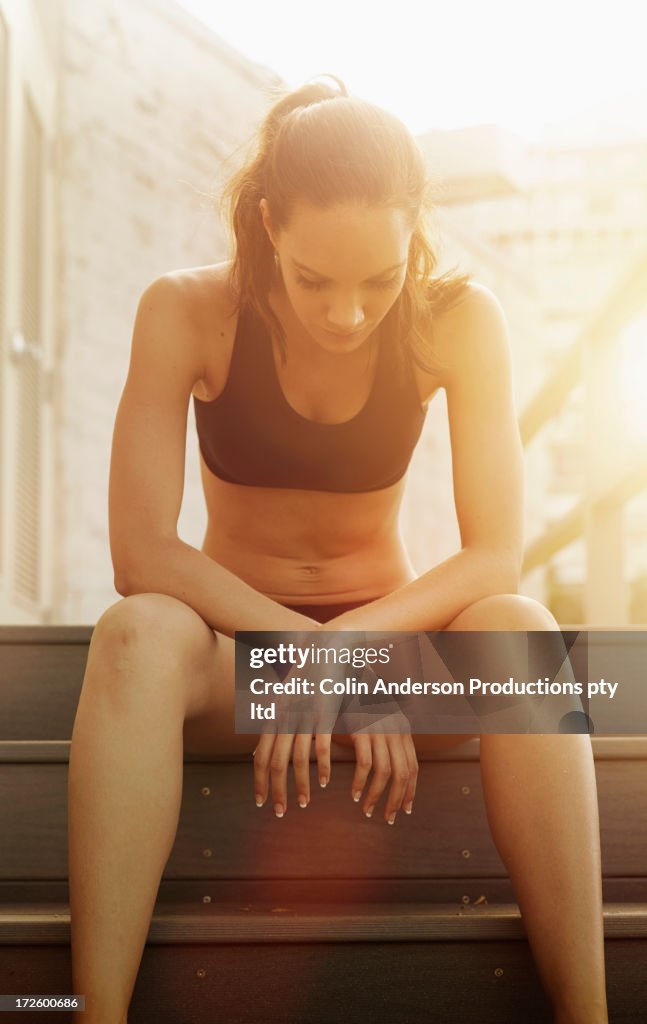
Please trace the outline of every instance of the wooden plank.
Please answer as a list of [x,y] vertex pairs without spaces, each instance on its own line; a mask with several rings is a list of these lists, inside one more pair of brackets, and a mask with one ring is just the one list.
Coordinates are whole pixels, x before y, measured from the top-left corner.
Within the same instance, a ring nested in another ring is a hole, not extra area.
[[2,625],[0,629],[0,645],[7,644],[19,644],[23,645],[40,644],[48,645],[59,644],[89,644],[95,625]]
[[[619,759],[640,760],[647,760],[647,735],[634,735],[596,736],[591,737],[593,755],[596,760],[615,760]],[[475,737],[443,750],[425,752],[419,756],[419,761],[430,761],[435,763],[441,761],[459,762],[480,760],[480,737]],[[231,756],[227,755],[193,755],[185,752],[185,763],[201,762],[206,763],[239,762],[250,763],[250,757],[246,755]],[[333,744],[331,750],[331,761],[336,762],[344,762],[355,763],[355,754],[352,748],[339,747]],[[3,758],[3,745],[0,741],[0,763]],[[311,750],[311,761],[316,759],[315,753]]]
[[[139,1024],[138,1011],[155,998],[174,1005],[177,1021],[201,1022],[199,1007],[218,1007],[218,1015],[233,1024],[305,1024],[337,1024],[341,1021],[370,1021],[374,1024],[409,1024],[413,1021],[436,1021],[440,1024],[506,1024],[522,1021],[526,1024],[549,1024],[553,1018],[526,942],[452,943],[409,943],[399,946],[350,944],[248,947],[203,947],[178,962],[156,957],[169,947],[147,947],[143,967],[133,1002],[133,1024]],[[608,963],[610,1018],[615,1024],[634,1024],[643,1018],[647,997],[647,978],[635,968],[647,950],[643,939],[608,943]],[[160,990],[160,979],[165,969],[169,972]],[[158,988],[157,998],[151,990],[156,980]],[[182,988],[173,979],[186,978]]]
[[[369,1020],[374,1024],[409,1024],[413,1021],[501,1023],[506,1020],[523,1020],[525,1024],[549,1024],[552,1018],[526,942],[505,943],[447,943],[367,944],[290,944],[210,946],[146,946],[139,969],[128,1017],[130,1024],[211,1024],[216,1019],[232,1024],[332,1024]],[[72,992],[68,951],[62,947],[50,953],[49,947],[3,948],[4,969],[12,981],[12,992]]]
[[0,625],[0,645],[11,645],[15,644],[27,646],[36,645],[43,645],[47,646],[61,644],[68,645],[73,644],[88,645],[95,627],[94,624],[54,625],[26,624]]
[[[0,763],[69,763],[71,740],[36,740],[22,739],[12,740],[2,739],[0,743]],[[593,756],[596,761],[611,760],[647,761],[647,735],[642,735],[591,736]],[[443,750],[423,752],[419,757],[419,761],[442,762],[472,762],[480,760],[480,738],[476,737]],[[251,764],[251,754],[195,754],[185,751],[184,764]],[[353,748],[341,747],[333,743],[331,750],[331,762],[336,763],[355,763],[355,756]],[[310,756],[311,763],[317,760],[313,745]]]
[[70,739],[87,661],[88,648],[86,644],[37,644],[25,645],[4,643],[0,648],[0,678],[2,682],[2,696],[0,702],[0,734],[4,740],[52,740]]
[[[340,904],[292,903],[263,907],[223,903],[217,905],[156,905],[146,941],[153,944],[207,943],[212,944],[246,943],[466,941],[508,939],[527,940],[517,903],[464,906],[420,902],[403,907],[395,903]],[[56,903],[46,908],[30,904],[0,904],[0,945],[24,945],[57,944],[67,940],[70,926],[69,906]],[[647,904],[612,904],[603,907],[605,938],[647,938]]]
[[[16,755],[29,748],[6,747],[7,743],[70,741],[87,662],[88,650],[87,642],[65,643],[64,638],[72,627],[50,627],[59,630],[58,642],[0,643],[0,738],[0,761],[7,758],[15,761]],[[463,741],[456,748],[420,756],[423,760],[478,758],[480,740]],[[594,751],[605,757],[604,748],[598,745],[601,740],[630,740],[632,749],[645,748],[638,756],[647,756],[647,736],[636,737],[629,734],[623,737],[593,736]],[[334,759],[345,760],[354,758],[354,751],[334,746]],[[623,637],[623,643],[644,644],[645,630]],[[209,760],[209,755],[196,755],[187,751],[187,760]],[[48,630],[49,627],[11,627],[17,629]],[[312,749],[311,761],[316,757]]]
[[[286,905],[293,901],[300,903],[371,903],[376,901],[401,905],[420,902],[454,904],[458,906],[485,902],[492,904],[516,902],[510,878],[491,878],[467,877],[461,879],[445,878],[319,879],[162,879],[157,896],[157,906],[161,909],[177,903],[193,906],[207,902],[217,907],[220,903],[237,904],[241,907]],[[55,903],[69,906],[69,880],[0,880],[0,904],[29,903],[44,910]],[[647,877],[604,877],[602,882],[604,903],[647,903]]]
[[[396,904],[292,904],[288,906],[246,909],[236,904],[205,905],[198,907],[186,905],[159,906],[155,909],[147,940],[151,943],[199,943],[346,942],[434,940],[458,941],[503,938],[526,939],[517,904],[482,905],[466,908],[441,904],[411,904],[404,910]],[[0,906],[0,945],[17,944],[29,945],[63,941],[69,930],[69,909],[62,905],[44,909],[34,905],[14,903]],[[647,914],[643,906],[642,915],[634,915],[647,934]],[[638,935],[643,935],[637,923]]]
[[[553,1018],[527,943],[513,940],[485,942],[341,943],[316,944],[146,945],[139,969],[129,1013],[129,1024],[214,1024],[214,1016],[230,1024],[331,1024],[369,1020],[373,1024],[403,1024],[433,1020],[441,1024],[517,1024],[552,1024]],[[647,960],[647,940],[614,939],[606,942],[605,955],[610,1020],[615,1024],[635,1024],[643,1019],[647,998],[647,973],[636,968]],[[44,994],[73,992],[69,948],[44,946],[40,947],[3,947],[2,975],[11,983],[6,991]],[[42,1024],[42,1013],[20,1014],[30,1024]]]
[[39,763],[64,764],[69,762],[71,740],[2,740],[0,744],[0,764],[34,764]]
[[[288,811],[283,819],[277,819],[268,805],[260,809],[253,802],[251,766],[242,764],[193,764],[185,766],[182,805],[176,839],[164,872],[165,878],[381,878],[431,877],[435,878],[502,877],[507,875],[491,837],[484,806],[479,765],[472,762],[422,763],[413,815],[399,814],[394,827],[388,826],[382,816],[383,800],[370,821],[350,798],[353,764],[336,765],[325,793],[313,786],[313,801],[305,811],[296,806],[293,775],[288,776]],[[64,879],[67,875],[67,769],[65,765],[0,764],[0,879]],[[608,876],[644,875],[647,858],[647,793],[642,762],[606,761],[596,763],[601,826],[603,873]]]

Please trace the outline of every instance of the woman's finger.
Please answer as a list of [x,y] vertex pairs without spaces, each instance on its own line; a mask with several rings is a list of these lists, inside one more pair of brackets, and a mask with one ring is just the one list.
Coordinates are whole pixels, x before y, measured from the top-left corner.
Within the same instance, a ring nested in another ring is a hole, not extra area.
[[277,817],[282,817],[287,810],[287,771],[295,735],[287,733],[280,733],[275,736],[275,741],[270,760],[270,771],[274,811]]
[[270,760],[271,759],[275,738],[275,734],[271,733],[264,733],[260,737],[254,753],[254,789],[256,802],[257,806],[263,806],[268,796]]
[[402,805],[405,813],[411,814],[413,801],[415,796],[419,772],[419,765],[417,757],[417,753],[412,735],[408,733],[403,736],[403,742],[407,758],[409,770],[409,777]]
[[359,802],[367,779],[372,766],[372,750],[370,737],[365,734],[361,734],[357,733],[352,735],[355,751],[356,765],[351,790],[354,801]]
[[312,733],[299,733],[295,737],[292,755],[296,789],[297,803],[302,807],[306,807],[310,801],[310,753],[312,737]]
[[319,778],[319,785],[324,786],[328,785],[331,779],[331,736],[330,732],[317,732],[314,738],[314,749],[316,753],[316,765]]
[[400,734],[392,734],[385,737],[388,747],[391,766],[391,775],[392,781],[385,809],[385,820],[390,824],[394,824],[397,812],[401,807],[408,788],[409,778],[409,768],[407,752],[404,743],[404,736]]
[[390,757],[385,736],[380,734],[369,734],[372,748],[373,773],[364,804],[364,811],[367,817],[371,817],[376,803],[380,798],[385,788],[391,773]]

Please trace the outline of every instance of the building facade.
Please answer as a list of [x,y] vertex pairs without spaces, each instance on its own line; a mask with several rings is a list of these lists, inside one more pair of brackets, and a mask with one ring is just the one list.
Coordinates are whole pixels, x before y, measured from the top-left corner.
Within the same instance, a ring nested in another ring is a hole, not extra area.
[[[139,296],[150,281],[169,270],[219,262],[228,252],[215,201],[224,177],[234,168],[280,80],[272,70],[249,62],[171,0],[93,0],[0,0],[0,622],[91,623],[116,599],[109,548],[107,499],[110,451],[115,414],[127,372],[133,323]],[[510,331],[516,401],[523,426],[563,359],[647,249],[647,144],[530,147],[493,124],[428,134],[419,139],[437,187],[437,207],[431,224],[441,271],[453,266],[493,289],[504,308]],[[599,620],[611,613],[617,623],[646,621],[647,561],[645,490],[632,483],[614,520],[602,526],[590,500],[581,514],[590,526],[560,525],[592,485],[591,451],[603,449],[587,425],[585,389],[579,379],[526,443],[526,536],[531,555],[522,590],[548,603],[564,623]],[[420,573],[453,553],[461,545],[452,494],[451,457],[445,398],[442,391],[433,399],[407,484],[400,527]],[[185,493],[178,529],[183,539],[199,548],[206,524],[192,405],[188,410]],[[588,579],[598,594],[604,566],[591,569],[592,536],[617,569],[618,543],[624,544],[621,585],[606,607],[586,593]],[[620,392],[601,405],[615,409]]]
[[[280,82],[274,72],[246,60],[171,0],[135,0],[131,3],[73,0],[0,0],[1,177],[0,230],[0,317],[2,348],[0,387],[2,497],[1,501],[0,620],[8,622],[88,623],[116,598],[108,540],[107,492],[111,439],[116,409],[127,372],[133,322],[140,293],[156,276],[173,269],[217,262],[226,256],[227,246],[214,201],[225,164],[249,138],[267,103],[268,90]],[[204,519],[191,421],[189,428],[186,492],[180,527],[191,541],[200,543]]]

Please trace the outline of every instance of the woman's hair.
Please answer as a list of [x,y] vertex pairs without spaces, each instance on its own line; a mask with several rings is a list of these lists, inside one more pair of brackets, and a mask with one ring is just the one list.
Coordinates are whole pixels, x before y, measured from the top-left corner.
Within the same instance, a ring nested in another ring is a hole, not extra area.
[[470,278],[452,270],[434,279],[438,259],[425,230],[425,219],[432,209],[432,185],[428,178],[424,158],[411,133],[398,118],[376,105],[348,95],[345,85],[333,75],[337,87],[314,80],[276,100],[260,127],[255,151],[224,187],[222,199],[235,241],[230,281],[241,303],[250,304],[278,337],[281,354],[285,360],[285,338],[280,324],[269,305],[268,296],[275,272],[274,250],[263,224],[259,203],[265,196],[276,231],[288,225],[294,207],[300,200],[322,208],[349,202],[408,210],[412,232],[407,270],[402,290],[383,322],[385,330],[393,334],[419,365],[433,371],[430,348],[430,326],[433,313],[454,304]]

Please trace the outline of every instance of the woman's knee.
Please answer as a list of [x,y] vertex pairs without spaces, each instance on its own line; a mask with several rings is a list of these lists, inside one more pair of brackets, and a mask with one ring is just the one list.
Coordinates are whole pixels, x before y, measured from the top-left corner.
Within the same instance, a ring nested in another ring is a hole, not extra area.
[[510,593],[487,596],[473,603],[463,610],[446,628],[464,630],[547,630],[560,629],[558,624],[548,609],[535,599],[522,595]]
[[183,658],[199,658],[202,650],[214,645],[215,639],[213,631],[193,609],[178,599],[161,593],[140,593],[124,597],[106,609],[97,622],[92,635],[90,651],[100,649],[103,654],[108,653],[114,658],[138,654],[155,656],[156,660],[162,655],[166,657],[173,655]]

